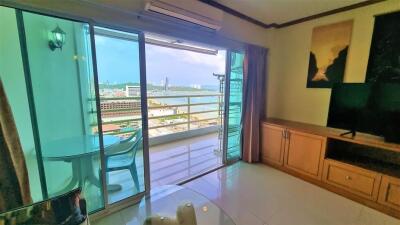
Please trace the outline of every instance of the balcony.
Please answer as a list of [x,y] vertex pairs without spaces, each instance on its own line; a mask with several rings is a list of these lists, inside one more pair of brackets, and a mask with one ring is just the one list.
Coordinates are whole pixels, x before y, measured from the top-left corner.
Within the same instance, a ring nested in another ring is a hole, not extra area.
[[[176,95],[148,96],[148,112],[149,134],[150,139],[174,133],[195,130],[202,128],[217,127],[221,127],[223,116],[223,96],[220,94],[201,94],[197,95]],[[141,121],[141,116],[140,97],[100,97],[101,115],[103,127],[103,134],[114,135],[122,137],[128,136],[134,133],[140,127]],[[92,124],[93,129],[97,130],[97,124]]]
[[[223,96],[219,94],[203,94],[199,95],[149,95],[148,100],[148,112],[150,165],[151,183],[152,187],[167,184],[176,184],[222,165],[222,135],[223,113]],[[104,135],[118,136],[123,139],[133,135],[139,128],[141,124],[140,97],[102,97],[100,101]],[[109,184],[119,184],[123,187],[117,191],[109,191],[109,201],[112,202],[137,193],[128,170],[110,172]],[[139,171],[143,171],[143,151],[138,151],[136,158],[136,163],[139,172],[138,176],[143,176]],[[144,184],[140,181],[140,189],[144,189]]]
[[[176,184],[218,167],[222,165],[222,155],[219,148],[219,143],[218,132],[212,133],[191,138],[158,145],[150,147],[150,162],[151,184],[152,187],[168,184]],[[109,192],[108,196],[111,203],[137,193],[128,171],[118,171],[111,174],[109,182],[112,184],[119,184],[123,187],[121,190],[114,192]],[[138,170],[142,172],[143,164],[141,151],[137,159]],[[142,189],[144,188],[144,184],[140,183]],[[139,176],[143,176],[143,174],[139,174]]]
[[[149,143],[151,186],[157,186],[167,184],[176,184],[222,165],[222,138],[223,106],[222,96],[218,94],[212,95],[190,95],[168,96],[152,96],[148,97],[149,121]],[[102,115],[104,135],[115,137],[119,140],[123,140],[132,135],[139,129],[141,124],[140,101],[138,97],[101,98],[101,102],[113,102],[130,101],[118,105],[126,109],[102,109]],[[73,177],[74,168],[69,160],[57,161],[45,160],[44,164],[48,175],[48,192],[52,195],[65,190]],[[108,184],[119,184],[121,188],[115,191],[108,190],[108,201],[112,203],[139,193],[133,181],[129,170],[120,170],[107,173]],[[85,182],[86,197],[90,198],[94,205],[100,205],[102,200],[98,198],[99,194],[98,188],[90,182]],[[141,149],[137,152],[135,160],[139,178],[143,178],[143,153]],[[26,157],[28,168],[37,167],[36,154],[32,151]],[[94,173],[98,179],[100,161],[99,157],[93,156]],[[168,99],[168,101],[179,99],[182,103],[169,104],[163,103],[156,99]],[[144,179],[139,179],[140,191],[144,190]],[[32,180],[34,187],[41,187],[37,180]],[[54,152],[59,151],[57,146],[52,147],[46,146]],[[97,130],[97,124],[92,123],[90,129]],[[40,193],[41,189],[35,189],[34,192]],[[118,112],[118,116],[110,113],[111,112]],[[63,173],[62,177],[57,175]],[[90,112],[95,115],[94,111]]]

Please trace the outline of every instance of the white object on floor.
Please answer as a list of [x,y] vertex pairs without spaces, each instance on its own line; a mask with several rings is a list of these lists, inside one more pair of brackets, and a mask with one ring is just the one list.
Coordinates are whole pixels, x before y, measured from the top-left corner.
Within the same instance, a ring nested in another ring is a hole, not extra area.
[[[203,196],[192,190],[181,186],[171,185],[157,187],[152,189],[147,197],[143,198],[139,204],[127,208],[91,223],[94,225],[144,225],[147,218],[151,217],[154,219],[147,222],[154,222],[146,224],[156,225],[160,222],[163,221],[162,225],[167,225],[174,224],[170,218],[178,217],[179,225],[192,225],[194,220],[197,222],[193,224],[202,225],[235,225],[231,218],[227,215],[218,207]],[[194,209],[195,217],[188,217],[180,214],[190,210],[190,208]],[[178,215],[176,209],[180,206],[185,208],[179,210]],[[192,206],[190,207],[184,206],[190,202]],[[162,216],[164,220],[160,220]]]
[[197,225],[195,211],[192,203],[184,203],[178,207],[176,215],[176,219],[160,216],[154,216],[148,217],[145,221],[143,225]]

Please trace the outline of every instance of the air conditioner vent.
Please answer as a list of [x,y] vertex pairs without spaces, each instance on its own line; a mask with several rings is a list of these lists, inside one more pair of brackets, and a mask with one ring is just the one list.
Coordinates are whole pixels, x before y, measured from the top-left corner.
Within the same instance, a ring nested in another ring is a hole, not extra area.
[[145,5],[145,10],[148,11],[155,12],[176,18],[189,22],[202,26],[215,30],[219,30],[221,27],[223,16],[223,12],[220,10],[205,4],[199,1],[195,0],[148,0]]

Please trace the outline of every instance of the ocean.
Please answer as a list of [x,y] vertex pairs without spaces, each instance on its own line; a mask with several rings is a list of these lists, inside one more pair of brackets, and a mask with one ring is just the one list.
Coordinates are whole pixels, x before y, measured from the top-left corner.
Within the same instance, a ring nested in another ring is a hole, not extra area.
[[[148,96],[153,103],[158,103],[168,105],[188,104],[187,97],[171,98],[150,98],[153,96],[180,96],[191,95],[189,96],[198,95],[215,95],[217,96],[190,97],[191,104],[206,103],[218,103],[219,99],[219,93],[215,91],[170,91],[162,92],[158,91],[156,92],[152,92],[148,93]],[[208,105],[191,106],[191,112],[197,112],[214,110],[218,110],[218,104],[212,104]],[[206,118],[213,118],[217,117],[218,113],[216,112],[210,112],[212,113],[196,114],[196,116]],[[179,107],[184,111],[186,111],[186,107]],[[221,100],[223,101],[223,96],[221,96]]]
[[[166,92],[154,92],[148,93],[148,98],[149,96],[151,100],[154,100],[159,103],[168,105],[185,104],[188,102],[187,97],[171,98],[152,98],[150,97],[157,96],[179,96],[192,95],[190,96],[197,95],[216,95],[216,96],[194,97],[190,97],[190,102],[195,104],[200,103],[218,103],[219,97],[218,98],[219,93],[214,91],[168,91]],[[192,106],[191,109],[195,109],[196,111],[203,110],[214,110],[218,109],[218,104],[212,105]],[[223,98],[222,95],[221,98]]]

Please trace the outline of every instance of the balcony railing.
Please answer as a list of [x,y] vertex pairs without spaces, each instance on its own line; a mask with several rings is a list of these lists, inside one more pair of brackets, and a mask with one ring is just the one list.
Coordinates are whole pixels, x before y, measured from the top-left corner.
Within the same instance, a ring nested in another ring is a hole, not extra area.
[[[148,96],[148,107],[149,137],[155,137],[173,133],[193,130],[201,128],[221,126],[223,115],[223,94],[214,94],[184,95],[176,95]],[[101,111],[101,115],[103,127],[103,133],[107,134],[123,136],[133,134],[141,124],[141,117],[140,96],[134,97],[100,97]],[[97,124],[92,124],[93,129],[97,129]]]

